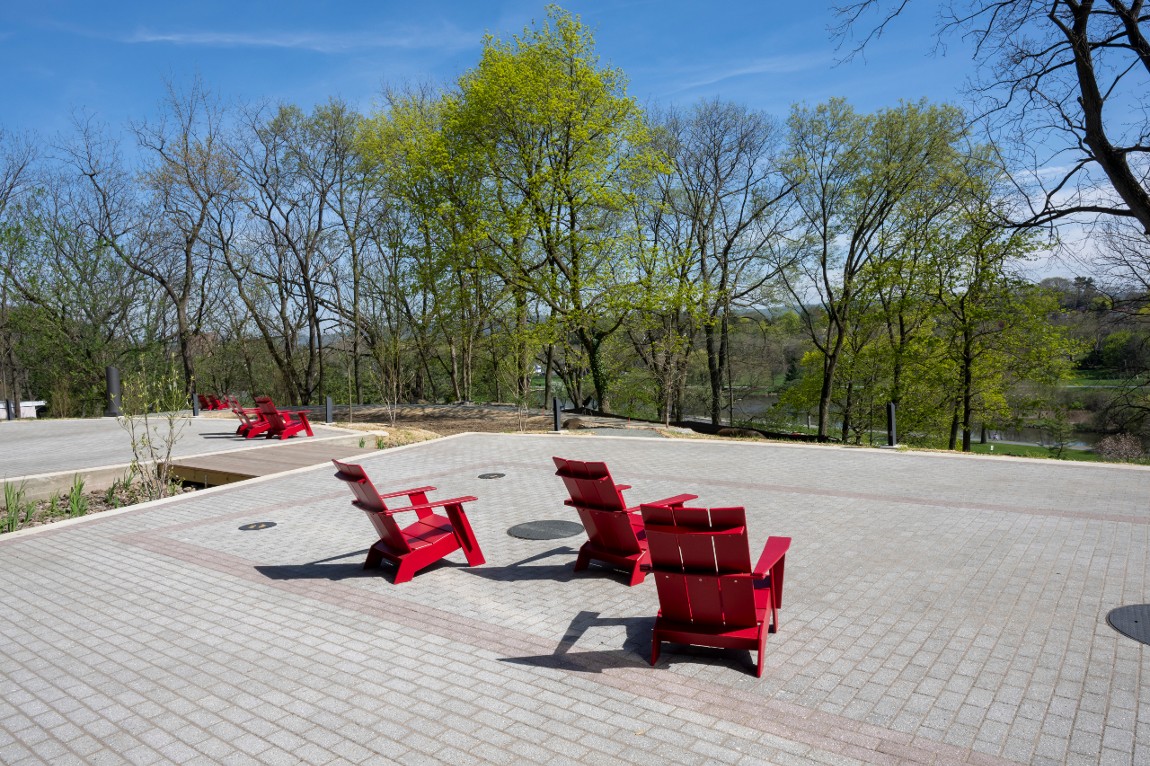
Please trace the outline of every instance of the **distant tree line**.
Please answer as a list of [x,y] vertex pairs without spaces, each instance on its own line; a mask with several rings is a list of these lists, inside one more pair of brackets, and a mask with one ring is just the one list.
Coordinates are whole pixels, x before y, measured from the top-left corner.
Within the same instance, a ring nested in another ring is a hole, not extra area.
[[[289,104],[225,106],[199,81],[183,91],[172,86],[159,116],[130,125],[131,161],[106,129],[89,119],[56,146],[0,134],[0,396],[46,398],[54,416],[99,414],[105,365],[156,372],[176,367],[188,391],[267,393],[288,403],[484,400],[540,405],[558,392],[579,405],[670,421],[694,414],[722,423],[746,393],[771,394],[760,423],[789,429],[811,417],[819,437],[863,442],[878,427],[886,401],[896,402],[908,440],[967,449],[981,427],[1039,416],[1059,407],[1055,390],[1079,360],[1120,371],[1132,385],[1125,412],[1146,403],[1141,382],[1150,360],[1117,348],[1146,343],[1140,320],[1147,284],[1124,274],[1122,298],[1091,308],[1067,304],[1067,284],[1034,285],[1018,274],[1042,243],[1031,228],[1012,225],[1021,203],[997,147],[973,139],[964,113],[951,106],[916,101],[862,115],[843,100],[794,107],[786,121],[719,99],[684,108],[643,110],[627,92],[623,72],[600,65],[590,31],[577,18],[553,7],[546,22],[509,41],[488,38],[480,60],[452,87],[391,89],[380,112],[361,116],[337,99],[307,111]],[[1083,329],[1124,307],[1136,307],[1102,340]],[[1116,418],[1107,428],[1146,428],[1138,418]],[[1131,263],[1146,241],[1127,237]]]

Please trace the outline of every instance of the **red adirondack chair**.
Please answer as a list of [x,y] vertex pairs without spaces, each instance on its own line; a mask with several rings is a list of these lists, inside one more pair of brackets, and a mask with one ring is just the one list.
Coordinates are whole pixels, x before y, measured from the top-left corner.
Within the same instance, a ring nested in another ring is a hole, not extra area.
[[[649,563],[646,539],[638,507],[628,509],[621,493],[631,486],[615,484],[605,464],[601,462],[586,462],[553,457],[557,470],[556,474],[562,478],[570,495],[564,504],[576,508],[589,539],[580,549],[574,570],[579,571],[587,568],[591,560],[602,561],[629,573],[631,587],[642,582],[646,576],[645,566]],[[698,498],[692,494],[682,494],[652,502],[653,505],[681,507],[683,503]]]
[[[262,396],[255,399],[260,415],[270,425],[265,429],[267,438],[277,438],[284,440],[304,430],[309,437],[314,435],[309,422],[307,412],[302,410],[281,410],[277,409],[270,397]],[[249,430],[248,438],[253,437]]]
[[270,422],[265,419],[258,408],[242,408],[236,400],[231,410],[241,421],[236,433],[248,439],[266,433],[271,426]]
[[[463,508],[463,504],[477,499],[473,495],[429,502],[425,494],[437,488],[428,486],[384,494],[379,493],[361,466],[332,460],[339,472],[334,476],[348,484],[357,499],[352,503],[368,515],[381,539],[370,548],[364,564],[364,569],[379,566],[384,559],[397,565],[395,584],[410,581],[415,573],[461,548],[469,566],[481,566],[485,561]],[[401,528],[394,517],[405,512],[416,512],[417,521]],[[388,509],[385,500],[407,495],[409,506]],[[443,507],[447,516],[434,513],[432,509]]]
[[641,507],[661,607],[653,631],[651,665],[658,661],[661,641],[725,648],[758,649],[757,676],[761,678],[767,633],[777,632],[782,596],[785,557],[792,539],[788,537],[769,537],[757,562],[752,570],[744,511],[743,507],[703,509],[646,505]]

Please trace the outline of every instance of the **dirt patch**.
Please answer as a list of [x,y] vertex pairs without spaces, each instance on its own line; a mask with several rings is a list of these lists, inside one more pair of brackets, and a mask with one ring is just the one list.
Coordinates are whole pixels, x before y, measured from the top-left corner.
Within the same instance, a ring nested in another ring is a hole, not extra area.
[[547,432],[553,429],[552,413],[535,410],[520,410],[512,405],[462,405],[401,405],[394,408],[382,407],[355,407],[349,414],[347,406],[335,408],[336,424],[343,427],[362,428],[367,425],[387,431],[421,431],[443,436],[467,432],[502,433],[529,432]]
[[[73,499],[67,492],[47,500],[20,502],[14,512],[0,508],[3,518],[0,524],[0,533],[38,526],[70,518],[85,516],[146,502],[138,486],[118,482],[106,491],[85,492]],[[193,486],[177,487],[175,494],[183,494],[195,491]]]

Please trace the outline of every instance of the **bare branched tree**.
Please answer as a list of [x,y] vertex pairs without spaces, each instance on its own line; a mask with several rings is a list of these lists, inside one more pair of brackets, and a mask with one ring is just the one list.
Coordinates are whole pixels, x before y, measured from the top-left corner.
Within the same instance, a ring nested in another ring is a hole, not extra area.
[[[1032,163],[1037,190],[1029,214],[1014,223],[1042,226],[1071,216],[1102,216],[1136,220],[1144,233],[1150,236],[1150,54],[1150,19],[1141,0],[951,0],[940,11],[939,37],[959,34],[973,44],[978,69],[970,84],[974,94],[982,98],[983,115],[1006,135],[1011,132]],[[911,1],[857,0],[837,7],[840,39],[857,39],[856,53],[888,29]]]
[[700,102],[688,114],[670,110],[662,121],[670,140],[673,169],[668,201],[683,230],[680,245],[686,250],[693,278],[702,290],[699,299],[708,314],[702,324],[711,390],[710,414],[713,425],[720,422],[724,378],[728,365],[731,310],[761,291],[766,281],[777,275],[780,265],[767,257],[784,224],[786,204],[795,184],[784,176],[779,157],[782,131],[767,115],[750,110],[742,105],[715,100]]

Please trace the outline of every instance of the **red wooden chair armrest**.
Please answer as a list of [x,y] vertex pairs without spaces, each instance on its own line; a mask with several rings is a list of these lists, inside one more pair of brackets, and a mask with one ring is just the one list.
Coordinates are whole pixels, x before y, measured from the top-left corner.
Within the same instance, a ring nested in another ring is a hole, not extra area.
[[614,486],[620,492],[628,490],[632,488],[631,485],[624,485],[618,484]]
[[477,500],[475,496],[464,496],[460,497],[420,504],[388,510],[383,512],[387,515],[394,515],[398,513],[414,511],[452,505],[456,505]]
[[680,506],[689,501],[697,499],[699,496],[692,494],[681,494],[675,496],[659,500],[644,503],[645,505],[666,506],[673,507]]
[[774,566],[784,557],[788,550],[791,542],[791,538],[770,536],[759,559],[752,572],[756,578],[765,577]]
[[423,492],[435,491],[437,487],[431,486],[425,486],[416,488],[388,493],[379,494],[378,497],[382,500]]

